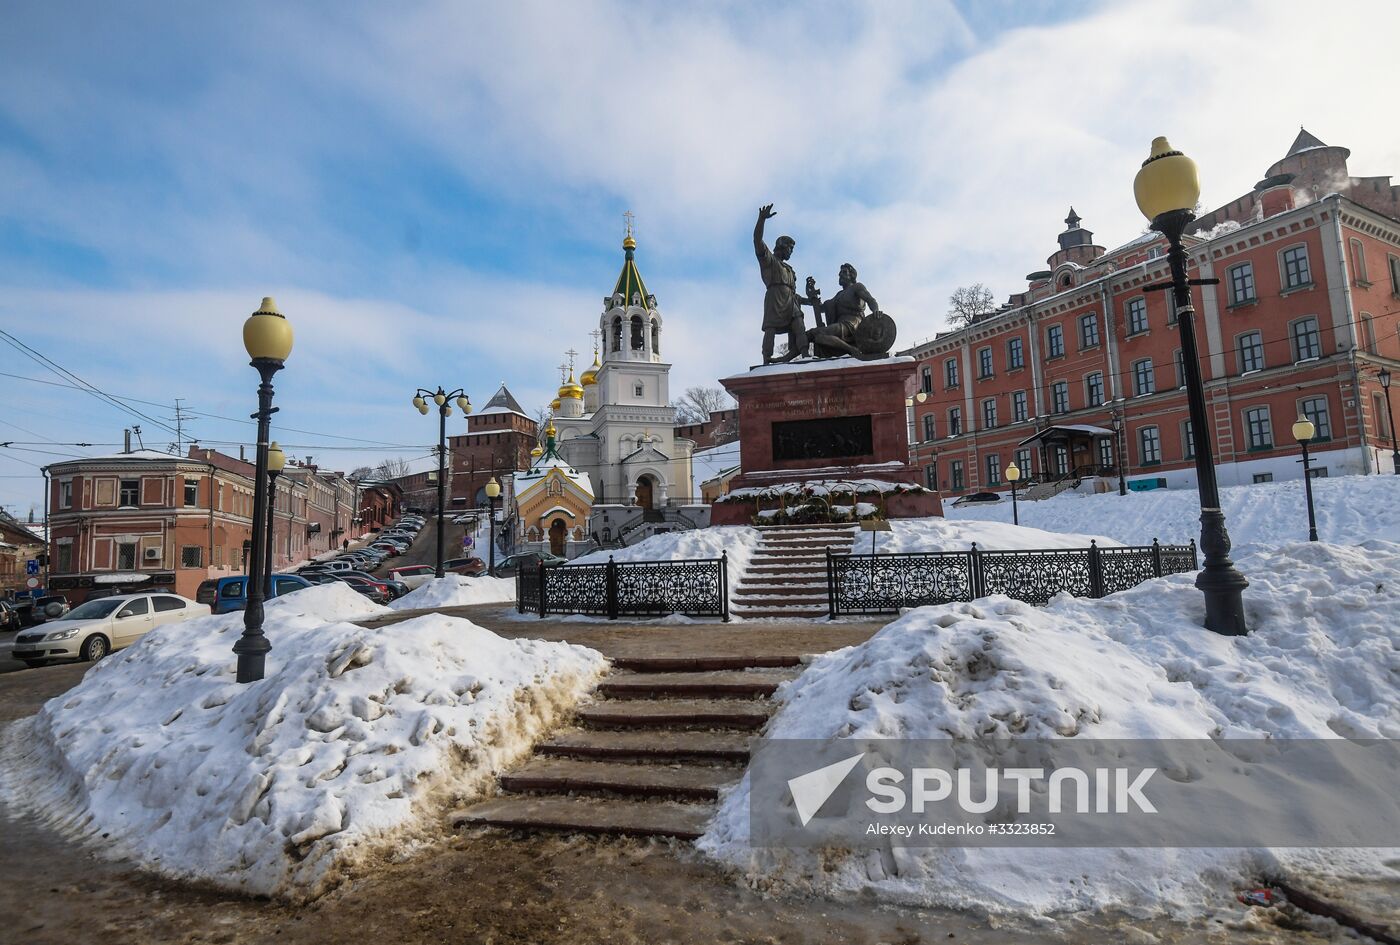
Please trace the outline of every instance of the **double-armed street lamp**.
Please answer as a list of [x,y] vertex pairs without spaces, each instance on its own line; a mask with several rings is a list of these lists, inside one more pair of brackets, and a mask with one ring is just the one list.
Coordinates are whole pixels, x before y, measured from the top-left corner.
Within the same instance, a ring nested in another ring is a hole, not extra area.
[[1201,192],[1195,162],[1170,146],[1165,136],[1153,140],[1150,154],[1135,177],[1134,190],[1138,207],[1151,222],[1151,228],[1163,234],[1169,242],[1170,283],[1152,287],[1172,290],[1177,314],[1194,450],[1201,515],[1201,547],[1204,554],[1203,567],[1195,583],[1205,597],[1205,627],[1228,636],[1247,634],[1242,595],[1249,583],[1228,557],[1231,546],[1220,501],[1195,331],[1193,308],[1182,239],[1186,226],[1195,219],[1194,208]]
[[1302,462],[1309,526],[1309,541],[1318,541],[1313,497],[1311,484],[1310,463],[1308,445],[1315,433],[1315,424],[1305,415],[1301,414],[1292,426],[1292,433],[1302,449]]
[[1400,448],[1397,448],[1397,438],[1390,397],[1391,373],[1387,368],[1382,367],[1377,375],[1383,389],[1386,406],[1388,424],[1392,446],[1392,453],[1393,473],[1400,476]]
[[438,447],[437,522],[436,563],[435,577],[440,578],[444,577],[445,544],[445,529],[444,520],[446,500],[445,496],[446,474],[445,466],[446,456],[446,419],[451,413],[453,400],[466,416],[470,413],[472,408],[468,397],[462,388],[447,394],[440,385],[435,392],[420,387],[412,401],[415,408],[423,415],[429,414],[428,400],[432,401],[437,408],[440,416],[440,427]]
[[258,390],[258,411],[250,416],[257,421],[257,430],[251,546],[246,577],[246,601],[243,633],[232,649],[238,657],[236,679],[240,684],[257,681],[264,677],[265,658],[271,647],[263,631],[264,607],[264,577],[261,573],[267,554],[265,543],[270,542],[267,525],[269,441],[270,419],[277,409],[272,406],[273,393],[272,378],[284,365],[293,347],[293,331],[287,319],[277,311],[274,299],[265,296],[259,309],[248,318],[243,327],[243,339],[253,367],[258,371],[261,381]]
[[264,593],[266,598],[273,597],[273,548],[276,542],[275,529],[276,481],[285,466],[285,455],[276,441],[269,443],[267,467],[268,485],[267,520],[267,534],[264,573]]
[[502,490],[499,482],[494,475],[484,487],[488,502],[489,532],[489,557],[487,575],[494,575],[495,567],[495,559],[496,537],[495,529],[496,519],[496,505]]
[[1019,526],[1019,520],[1017,504],[1017,485],[1022,476],[1022,472],[1014,461],[1007,466],[1005,471],[1005,475],[1011,487],[1013,510],[1013,524]]

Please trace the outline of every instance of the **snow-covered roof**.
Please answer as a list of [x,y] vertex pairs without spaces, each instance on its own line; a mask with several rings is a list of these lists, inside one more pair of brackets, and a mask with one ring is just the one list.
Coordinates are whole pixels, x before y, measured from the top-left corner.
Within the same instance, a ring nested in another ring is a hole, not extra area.
[[532,493],[550,478],[549,474],[554,471],[585,493],[591,500],[594,495],[589,475],[570,466],[561,459],[551,458],[542,460],[528,471],[514,474],[516,501]]
[[503,383],[482,409],[475,412],[478,416],[491,414],[512,413],[527,417],[523,409]]
[[1018,446],[1024,445],[1043,438],[1048,434],[1058,431],[1063,431],[1093,436],[1103,436],[1112,437],[1115,432],[1106,428],[1084,424],[1056,424],[1039,431],[1019,442]]
[[695,482],[702,483],[721,475],[739,464],[740,458],[740,445],[738,441],[723,444],[694,452],[692,458],[693,477]]
[[137,583],[149,581],[153,575],[148,573],[136,572],[113,572],[94,575],[92,579],[94,584],[114,584]]
[[749,377],[798,373],[866,366],[875,366],[900,363],[912,363],[916,359],[907,355],[896,355],[885,358],[870,360],[862,360],[849,356],[834,358],[796,360],[791,362],[770,364],[755,367],[746,372],[725,379],[740,379]]

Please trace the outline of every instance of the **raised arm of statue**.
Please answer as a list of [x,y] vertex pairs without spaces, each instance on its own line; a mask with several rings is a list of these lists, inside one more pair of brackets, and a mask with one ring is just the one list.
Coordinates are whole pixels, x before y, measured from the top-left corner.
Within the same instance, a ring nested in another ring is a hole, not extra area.
[[761,260],[767,255],[771,255],[763,239],[765,221],[777,214],[772,204],[761,206],[758,212],[758,216],[754,231],[754,244],[756,253]]

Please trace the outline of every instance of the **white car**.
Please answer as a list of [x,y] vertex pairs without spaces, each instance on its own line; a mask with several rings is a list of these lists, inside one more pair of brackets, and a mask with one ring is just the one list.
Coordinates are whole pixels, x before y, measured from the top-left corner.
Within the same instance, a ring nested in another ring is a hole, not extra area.
[[63,617],[24,631],[16,636],[12,650],[13,657],[30,665],[49,659],[78,658],[90,661],[100,660],[109,653],[131,645],[157,626],[211,614],[210,606],[170,593],[147,593],[122,595],[88,601],[74,608]]

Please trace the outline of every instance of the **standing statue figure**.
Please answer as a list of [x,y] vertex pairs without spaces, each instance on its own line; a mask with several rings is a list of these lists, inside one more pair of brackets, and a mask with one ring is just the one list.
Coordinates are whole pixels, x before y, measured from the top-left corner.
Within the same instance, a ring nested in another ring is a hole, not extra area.
[[841,288],[831,299],[823,302],[812,276],[806,280],[806,301],[819,313],[816,318],[818,325],[808,333],[809,340],[813,343],[817,356],[838,356],[843,353],[864,359],[871,353],[856,346],[857,334],[864,320],[867,304],[872,314],[880,314],[878,303],[857,277],[857,271],[851,263],[840,266],[838,281]]
[[787,261],[791,256],[796,243],[792,237],[784,235],[777,239],[772,250],[764,243],[763,236],[765,221],[777,214],[771,203],[760,208],[754,232],[754,245],[762,279],[766,287],[763,323],[763,364],[773,363],[774,339],[779,330],[788,333],[788,352],[778,361],[789,361],[805,352],[807,347],[806,330],[796,290],[796,273]]

